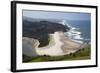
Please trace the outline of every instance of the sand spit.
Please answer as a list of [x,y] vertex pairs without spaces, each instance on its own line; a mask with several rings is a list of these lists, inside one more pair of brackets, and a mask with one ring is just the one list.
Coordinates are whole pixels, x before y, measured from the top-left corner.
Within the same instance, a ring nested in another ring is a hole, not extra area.
[[[71,40],[73,39],[70,39],[63,34],[65,33],[58,31],[60,32],[56,32],[53,34],[49,34],[50,40],[49,44],[46,46],[42,47],[38,47],[40,43],[39,42],[38,40],[31,38],[25,37],[24,36],[22,40],[23,42],[23,46],[28,46],[27,45],[31,47],[25,48],[23,47],[23,55],[24,54],[30,56],[44,55],[55,56],[60,56],[68,54],[73,53],[77,51],[82,48],[84,47],[81,47],[82,43],[78,43],[74,41]],[[29,54],[25,52],[27,52],[28,50]],[[27,51],[24,50],[25,49],[27,49]]]

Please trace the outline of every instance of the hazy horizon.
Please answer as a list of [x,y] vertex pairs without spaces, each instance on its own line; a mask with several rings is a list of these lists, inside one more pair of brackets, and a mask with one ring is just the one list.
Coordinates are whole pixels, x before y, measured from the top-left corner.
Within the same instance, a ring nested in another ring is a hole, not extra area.
[[90,13],[86,13],[72,12],[61,12],[47,11],[41,11],[27,10],[23,10],[23,16],[32,18],[37,19],[51,19],[64,20],[90,20],[91,18],[91,14]]

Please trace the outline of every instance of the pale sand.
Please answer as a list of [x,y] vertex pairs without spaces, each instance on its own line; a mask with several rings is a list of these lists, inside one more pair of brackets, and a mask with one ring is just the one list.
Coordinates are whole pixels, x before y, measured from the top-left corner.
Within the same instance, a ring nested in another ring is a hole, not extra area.
[[[35,47],[36,51],[39,55],[46,55],[55,56],[62,55],[62,51],[61,46],[64,44],[61,42],[60,41],[59,33],[57,32],[53,33],[55,34],[50,34],[50,38],[54,38],[53,39],[53,40],[53,41],[50,41],[49,46],[39,48],[38,46],[39,44]],[[50,39],[51,40],[52,40],[52,39]],[[56,44],[53,44],[54,43]]]
[[50,41],[48,45],[44,47],[39,47],[41,48],[38,47],[39,45],[40,44],[38,40],[35,39],[29,38],[33,40],[33,44],[32,42],[33,45],[31,45],[33,48],[32,52],[34,49],[38,56],[39,55],[43,55],[56,56],[60,56],[65,55],[76,52],[77,51],[80,49],[81,49],[81,45],[83,44],[79,43],[78,43],[74,41],[72,41],[72,39],[67,38],[64,34],[63,32],[55,32],[54,34],[50,34]]

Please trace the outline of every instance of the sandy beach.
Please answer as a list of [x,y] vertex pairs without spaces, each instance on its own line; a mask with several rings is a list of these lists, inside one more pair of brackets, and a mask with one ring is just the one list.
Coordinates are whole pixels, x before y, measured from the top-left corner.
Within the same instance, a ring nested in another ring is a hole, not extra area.
[[[64,33],[59,31],[60,32],[54,32],[56,33],[52,34],[49,35],[50,41],[48,45],[43,47],[38,47],[40,43],[39,42],[38,40],[32,38],[24,37],[23,41],[24,40],[23,46],[24,45],[28,46],[27,45],[29,46],[30,44],[31,49],[29,48],[26,49],[31,52],[28,52],[31,53],[29,54],[33,56],[34,54],[33,55],[34,51],[36,55],[43,55],[56,56],[60,56],[65,55],[76,52],[77,51],[80,49],[81,49],[81,47],[82,43],[78,43],[74,41],[71,41],[73,40],[69,38],[64,35]],[[26,53],[24,50],[23,53],[27,55],[29,53]],[[31,42],[29,43],[24,43],[26,42]]]

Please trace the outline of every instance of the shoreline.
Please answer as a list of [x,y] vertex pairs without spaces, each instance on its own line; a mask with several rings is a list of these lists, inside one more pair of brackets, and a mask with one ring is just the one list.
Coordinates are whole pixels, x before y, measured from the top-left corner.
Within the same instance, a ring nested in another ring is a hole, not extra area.
[[[37,41],[35,41],[36,39],[29,38],[27,37],[23,37],[25,41],[26,38],[27,40],[27,38],[29,39],[24,42],[29,42],[32,43],[28,45],[32,46],[33,49],[29,50],[32,51],[34,50],[35,51],[37,55],[42,55],[57,56],[66,55],[72,53],[73,53],[79,50],[80,49],[82,48],[80,46],[81,44],[74,41],[73,41],[67,37],[65,36],[63,32],[55,32],[54,34],[50,34],[50,41],[49,45],[42,47],[38,47],[39,43],[38,39]],[[34,44],[38,44],[36,45],[34,47]],[[33,39],[33,43],[32,41]],[[27,49],[29,49],[28,47]],[[31,39],[31,42],[30,41]]]

